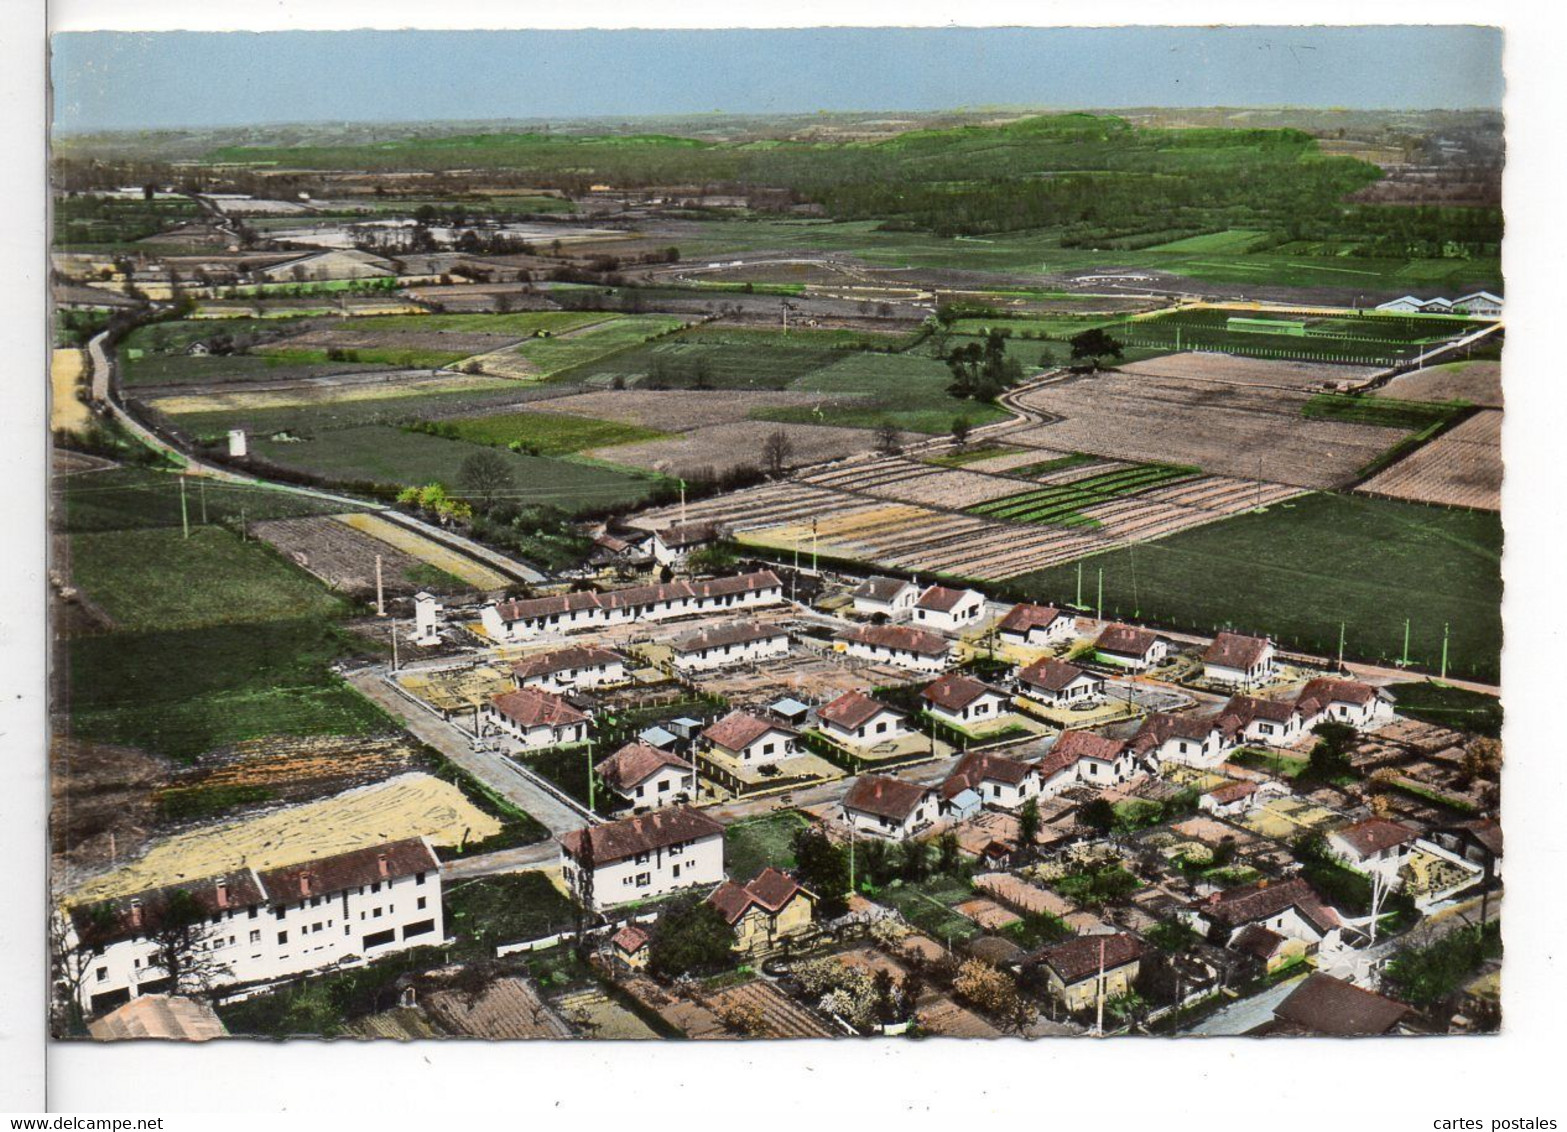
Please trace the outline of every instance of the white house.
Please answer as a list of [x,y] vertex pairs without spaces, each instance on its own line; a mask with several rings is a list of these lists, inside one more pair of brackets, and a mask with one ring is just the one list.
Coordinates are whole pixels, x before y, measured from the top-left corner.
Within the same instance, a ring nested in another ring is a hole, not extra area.
[[564,633],[597,626],[604,623],[598,594],[593,591],[576,591],[542,598],[510,600],[482,607],[480,614],[481,625],[492,640],[503,643],[526,639],[548,633]]
[[480,734],[500,734],[509,738],[514,748],[535,750],[582,742],[588,738],[590,717],[556,694],[534,688],[521,688],[493,696],[489,704],[481,711]]
[[444,606],[432,595],[421,591],[415,595],[415,632],[413,638],[414,643],[424,646],[434,645],[440,643],[440,624]]
[[1400,823],[1381,818],[1373,817],[1327,833],[1326,840],[1330,852],[1349,867],[1365,872],[1378,871],[1387,879],[1396,879],[1420,833]]
[[638,621],[659,621],[708,612],[764,607],[784,602],[782,583],[771,570],[765,570],[729,577],[690,582],[684,580],[624,588],[603,592],[579,591],[542,598],[507,601],[484,607],[479,617],[489,638],[503,643]]
[[1243,689],[1253,687],[1270,679],[1276,674],[1275,649],[1271,640],[1222,631],[1204,652],[1202,660],[1205,679],[1229,688]]
[[1034,765],[997,754],[971,750],[961,758],[941,787],[940,794],[944,802],[957,798],[966,791],[974,791],[985,805],[1012,812],[1019,809],[1031,798],[1039,795],[1039,781]]
[[889,618],[899,618],[912,610],[920,595],[920,589],[912,583],[905,580],[879,576],[867,579],[854,590],[852,596],[854,613],[863,616],[883,615]]
[[1210,769],[1223,764],[1242,728],[1234,716],[1199,717],[1191,715],[1154,712],[1146,717],[1128,745],[1136,757],[1156,773],[1162,773],[1166,766],[1173,765]]
[[625,658],[612,650],[595,646],[571,646],[523,658],[512,667],[513,682],[520,688],[536,688],[555,693],[623,684],[629,681]]
[[951,662],[953,643],[938,634],[901,625],[866,625],[849,630],[841,636],[847,656],[887,664],[921,673],[934,674],[944,671]]
[[1286,938],[1299,941],[1310,954],[1323,945],[1337,946],[1342,928],[1340,917],[1305,878],[1297,876],[1288,880],[1272,882],[1265,880],[1250,885],[1218,891],[1185,907],[1179,915],[1189,926],[1219,946],[1230,946],[1239,934],[1252,925],[1258,925]]
[[691,611],[695,613],[719,612],[760,607],[778,604],[785,600],[781,580],[770,569],[735,576],[690,582]]
[[1072,729],[1062,732],[1046,756],[1034,766],[1039,783],[1039,792],[1042,797],[1053,797],[1076,785],[1085,785],[1103,788],[1127,782],[1137,774],[1136,761],[1127,743],[1080,729]]
[[970,589],[959,590],[940,585],[932,585],[920,595],[913,608],[913,621],[922,627],[955,634],[975,624],[984,614],[986,601],[983,594]]
[[897,739],[907,734],[906,720],[903,714],[858,691],[848,691],[817,710],[818,728],[825,736],[842,745],[853,747],[867,747]]
[[1310,681],[1304,686],[1296,700],[1296,707],[1301,717],[1304,731],[1324,722],[1342,723],[1358,730],[1376,729],[1393,718],[1393,705],[1384,691],[1357,681],[1329,678],[1318,678]]
[[1294,702],[1245,696],[1233,696],[1220,713],[1221,718],[1240,742],[1257,743],[1280,748],[1290,746],[1310,729]]
[[938,816],[938,793],[932,788],[889,776],[868,774],[857,777],[841,801],[844,820],[860,833],[896,841],[907,840],[932,825]]
[[1003,714],[1008,701],[1004,694],[981,682],[959,673],[950,673],[941,677],[924,689],[921,694],[931,715],[949,725],[964,728],[993,721]]
[[686,888],[717,885],[724,880],[723,825],[701,811],[685,807],[671,807],[566,833],[560,840],[563,879],[574,894],[597,909],[661,896]]
[[780,627],[753,622],[734,622],[713,628],[700,630],[672,641],[673,663],[676,669],[685,674],[756,663],[788,654],[790,642],[788,632]]
[[1095,644],[1095,650],[1101,660],[1135,671],[1141,671],[1160,665],[1168,655],[1168,642],[1150,630],[1119,624],[1113,624],[1104,628]]
[[1227,782],[1203,793],[1198,800],[1198,810],[1220,817],[1237,817],[1261,806],[1271,799],[1288,795],[1289,789],[1281,783],[1270,781],[1261,783],[1247,780]]
[[1378,305],[1375,310],[1393,313],[1420,313],[1424,301],[1415,296],[1407,294]]
[[1015,646],[1040,648],[1057,645],[1072,640],[1076,634],[1076,615],[1052,606],[1044,606],[1028,603],[1021,603],[1013,607],[997,626],[1001,642]]
[[1078,704],[1092,703],[1104,698],[1105,682],[1103,678],[1071,663],[1050,658],[1043,658],[1019,670],[1017,677],[1019,694],[1050,708],[1065,708]]
[[715,542],[718,537],[718,529],[714,523],[690,523],[670,526],[654,533],[652,551],[655,561],[661,566],[677,567],[684,565],[691,553]]
[[269,981],[445,940],[439,860],[424,838],[411,838],[261,871],[245,868],[101,902],[71,904],[64,912],[67,946],[75,951],[85,971],[80,1004],[92,1014],[142,994],[176,991],[162,965],[157,938],[184,893],[202,917],[195,954],[208,986],[214,988]]
[[697,792],[697,778],[694,766],[673,753],[661,750],[644,742],[631,742],[622,747],[595,767],[595,771],[608,787],[638,810],[686,803],[695,799]]
[[707,728],[700,734],[712,750],[744,763],[761,764],[774,763],[798,753],[798,733],[789,727],[773,723],[742,711],[733,711]]
[[1452,305],[1454,313],[1466,314],[1472,317],[1489,318],[1500,318],[1503,313],[1503,298],[1487,291],[1481,291],[1462,296],[1454,300]]

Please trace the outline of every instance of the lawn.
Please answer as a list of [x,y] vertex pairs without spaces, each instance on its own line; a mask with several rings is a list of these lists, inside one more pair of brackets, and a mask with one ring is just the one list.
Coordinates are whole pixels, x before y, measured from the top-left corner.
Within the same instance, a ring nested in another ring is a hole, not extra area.
[[345,603],[314,580],[258,543],[243,542],[237,533],[218,526],[194,526],[188,539],[175,527],[83,533],[70,537],[71,580],[113,619],[117,628],[128,630],[175,630],[227,623],[329,617],[346,611]]
[[68,714],[68,731],[79,738],[134,746],[186,762],[218,746],[271,735],[353,735],[388,730],[388,719],[328,670],[328,665],[363,648],[365,643],[320,620],[228,624],[198,629],[113,634],[67,640],[59,646],[65,684],[54,710]]
[[936,435],[948,433],[955,419],[966,418],[972,427],[1010,418],[1010,414],[998,406],[953,398],[947,391],[953,380],[949,369],[937,359],[909,354],[855,353],[792,383],[790,389],[857,398],[824,414],[806,406],[756,410],[751,416],[762,419],[871,429],[886,421],[902,430]]
[[1392,684],[1387,690],[1395,699],[1398,713],[1407,717],[1460,730],[1493,737],[1500,737],[1503,717],[1502,702],[1496,697],[1432,681]]
[[792,844],[795,833],[811,824],[808,819],[796,811],[787,810],[732,823],[724,831],[724,856],[726,870],[731,877],[743,882],[748,881],[769,866],[787,870],[796,865]]
[[576,907],[540,872],[520,872],[459,881],[448,884],[443,893],[448,933],[458,939],[452,954],[461,959],[493,958],[496,945],[535,940],[575,927]]
[[[1409,661],[1430,668],[1440,663],[1444,625],[1450,630],[1449,673],[1494,683],[1499,673],[1502,527],[1498,514],[1318,492],[1277,506],[1081,560],[1091,594],[1102,569],[1106,617],[1139,616],[1176,628],[1209,632],[1227,625],[1323,655],[1336,654],[1342,622],[1347,657],[1388,663],[1402,657],[1405,622],[1409,618]],[[1005,587],[1015,595],[1046,602],[1069,602],[1076,593],[1077,565],[1070,563],[1015,578]]]
[[661,431],[630,424],[557,413],[520,411],[442,421],[439,427],[454,429],[460,439],[472,443],[505,447],[513,443],[522,444],[524,451],[541,456],[569,455],[583,450],[660,439],[670,435]]
[[[605,758],[608,752],[602,744],[592,746],[578,745],[521,754],[518,761],[535,774],[551,783],[585,808],[589,805],[589,769]],[[628,803],[612,791],[595,773],[592,797],[594,813],[609,816],[628,807]]]

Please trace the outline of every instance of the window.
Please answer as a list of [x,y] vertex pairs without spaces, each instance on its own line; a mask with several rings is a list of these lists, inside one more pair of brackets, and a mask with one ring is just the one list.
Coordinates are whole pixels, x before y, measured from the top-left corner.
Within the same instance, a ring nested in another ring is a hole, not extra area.
[[434,929],[433,920],[427,919],[407,925],[403,928],[403,938],[406,939],[413,936],[431,933]]
[[258,930],[252,930],[249,934],[249,942],[253,944],[261,943],[261,932]]
[[260,909],[255,905],[250,905],[248,911],[248,916],[252,919],[257,918]]
[[649,863],[650,853],[643,852],[636,855],[634,863],[638,865]]
[[281,931],[277,933],[277,944],[282,945],[287,944],[288,940],[288,935],[287,931]]
[[637,887],[648,887],[651,883],[651,873],[644,872],[636,875],[636,883]]
[[286,907],[282,906],[274,908],[274,914],[276,919],[281,920],[285,918],[286,914]]
[[108,978],[108,966],[99,966],[95,973],[97,982],[105,982]]
[[[659,783],[658,788],[658,792],[662,793],[670,791],[671,783],[667,778]],[[639,787],[639,794],[641,792]]]
[[425,909],[427,905],[427,898],[422,896],[417,898],[416,907],[419,911]]
[[682,854],[685,846],[684,843],[678,843],[668,847],[667,852],[670,857],[678,856]]
[[381,882],[377,881],[377,882],[372,883],[370,890],[373,893],[379,892],[381,888]]
[[383,911],[381,907],[377,907],[372,910],[372,918],[381,918]]
[[396,937],[395,930],[388,930],[369,934],[364,937],[364,947],[368,949],[394,942]]
[[427,873],[422,871],[415,876],[415,883],[418,885],[424,885],[426,882]]
[[678,878],[680,874],[680,865],[677,864],[672,867],[672,878]]

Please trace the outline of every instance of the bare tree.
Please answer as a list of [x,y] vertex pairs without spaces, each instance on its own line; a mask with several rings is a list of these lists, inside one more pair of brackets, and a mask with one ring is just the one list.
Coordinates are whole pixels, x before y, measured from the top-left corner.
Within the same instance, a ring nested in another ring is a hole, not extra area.
[[204,910],[195,896],[186,889],[177,888],[168,892],[160,907],[149,910],[149,926],[145,936],[153,946],[148,966],[165,974],[170,995],[207,996],[218,983],[232,976],[232,968],[218,957]]
[[762,452],[763,465],[773,477],[780,477],[786,472],[793,453],[793,443],[785,431],[780,428],[771,433],[764,442]]
[[506,457],[495,451],[486,449],[474,453],[466,458],[459,468],[458,479],[463,491],[468,497],[487,502],[515,485],[515,478],[511,466]]
[[879,453],[890,456],[899,454],[902,450],[900,433],[896,425],[890,421],[882,421],[875,430],[875,447]]

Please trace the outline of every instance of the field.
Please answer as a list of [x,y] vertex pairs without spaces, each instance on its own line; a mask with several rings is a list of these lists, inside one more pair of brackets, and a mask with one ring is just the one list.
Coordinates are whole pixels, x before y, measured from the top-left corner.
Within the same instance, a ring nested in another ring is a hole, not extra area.
[[585,450],[663,438],[666,434],[657,430],[612,421],[573,417],[558,413],[523,411],[476,417],[452,418],[443,422],[444,427],[454,429],[460,439],[473,443],[500,446],[517,443],[533,454],[544,456],[568,455]]
[[[1501,642],[1501,523],[1496,514],[1333,494],[1318,494],[1083,561],[1090,594],[1103,570],[1105,616],[1141,616],[1170,626],[1206,632],[1228,625],[1245,632],[1270,634],[1284,645],[1327,655],[1335,654],[1342,622],[1347,656],[1384,663],[1401,659],[1405,619],[1410,621],[1410,661],[1430,668],[1439,663],[1444,624],[1450,628],[1450,674],[1489,682],[1497,680]],[[1069,601],[1075,597],[1077,567],[1064,565],[1013,579],[1013,591],[1041,601]]]
[[1399,714],[1418,720],[1464,731],[1500,738],[1503,718],[1503,704],[1495,697],[1431,681],[1394,684],[1387,690],[1395,697]]
[[[510,392],[512,386],[499,379],[453,374],[430,375],[418,371],[380,375],[371,380],[349,376],[334,379],[323,376],[293,380],[274,388],[250,389],[203,388],[199,391],[157,396],[145,402],[151,408],[174,417],[221,414],[230,417],[294,408],[312,410],[329,423],[334,412],[352,409],[362,402],[390,403],[370,407],[394,409],[400,405],[413,413],[427,400],[432,407],[450,399],[450,395]],[[274,381],[286,375],[276,375],[268,379]]]
[[[340,518],[323,516],[269,521],[251,525],[251,534],[277,549],[279,553],[339,592],[363,597],[374,593],[376,585],[376,561],[380,558],[382,583],[387,594],[407,595],[425,588],[448,594],[469,589],[468,582],[357,528],[357,520],[376,520],[375,516],[355,514]],[[431,541],[431,549],[445,550]],[[412,532],[405,532],[413,539],[421,538]]]
[[588,453],[622,465],[645,468],[671,476],[698,478],[745,465],[760,466],[764,443],[776,432],[783,431],[790,441],[790,465],[829,461],[867,451],[874,445],[874,435],[865,430],[840,428],[824,424],[795,424],[756,420],[703,428],[661,439],[617,446]]
[[793,810],[730,823],[724,831],[724,853],[726,869],[729,875],[743,883],[753,878],[769,865],[784,870],[796,865],[792,847],[792,840],[797,831],[807,826],[808,820]]
[[1501,363],[1493,361],[1464,361],[1441,364],[1407,372],[1395,377],[1373,395],[1414,400],[1437,401],[1463,401],[1483,407],[1499,409],[1503,407],[1503,393]]
[[1147,489],[1192,478],[1198,474],[1196,469],[1152,464],[1123,468],[1074,480],[1064,484],[1010,495],[968,508],[973,513],[1011,521],[1066,526],[1101,526],[1099,522],[1083,512],[1085,508],[1126,496],[1138,494]]
[[1307,420],[1328,420],[1418,432],[1446,422],[1463,410],[1463,405],[1412,401],[1381,397],[1352,396],[1325,393],[1311,397],[1301,412]]
[[[1118,341],[1145,347],[1213,350],[1245,355],[1387,365],[1401,357],[1412,356],[1423,346],[1455,338],[1478,328],[1479,324],[1456,318],[1364,314],[1356,316],[1323,316],[1314,314],[1226,308],[1185,308],[1175,311],[1136,318],[1111,327],[1109,331]],[[1284,328],[1287,323],[1304,324],[1304,334],[1288,333]],[[1273,320],[1281,324],[1279,333],[1268,333],[1265,324]]]
[[888,421],[903,431],[933,434],[947,434],[954,420],[962,416],[974,427],[1008,418],[1010,414],[997,406],[955,399],[946,392],[953,379],[945,364],[935,359],[909,354],[856,353],[791,383],[791,390],[829,395],[836,400],[854,398],[849,403],[836,405],[828,415],[815,408],[791,407],[758,410],[754,415],[764,419],[870,429]]
[[1451,506],[1500,511],[1503,464],[1501,448],[1501,410],[1483,410],[1404,457],[1362,484],[1359,489],[1370,494]]
[[[489,591],[505,588],[511,581],[505,576],[473,559],[382,516],[364,513],[351,513],[333,517],[339,522],[356,531],[411,557],[436,574],[480,590]],[[432,584],[426,580],[421,585]]]
[[80,430],[91,424],[93,418],[85,403],[77,396],[86,368],[86,356],[84,351],[77,349],[54,349],[51,354],[50,377],[50,426],[52,430]]
[[[171,473],[122,467],[56,482],[54,493],[56,529],[71,533],[181,527],[181,477]],[[344,509],[342,504],[278,490],[251,487],[214,480],[187,482],[186,500],[194,523],[204,513],[212,524],[236,524],[242,516],[250,520],[280,519],[332,513]]]
[[85,194],[73,196],[55,196],[53,203],[53,245],[56,249],[81,251],[125,248],[183,222],[193,220],[201,214],[194,201],[161,195],[149,201],[138,197],[114,197]]
[[533,338],[516,347],[481,356],[476,360],[483,372],[514,378],[544,380],[563,377],[576,368],[600,362],[622,351],[634,349],[649,339],[672,332],[685,324],[682,318],[654,315],[634,315],[608,318],[559,337]]

